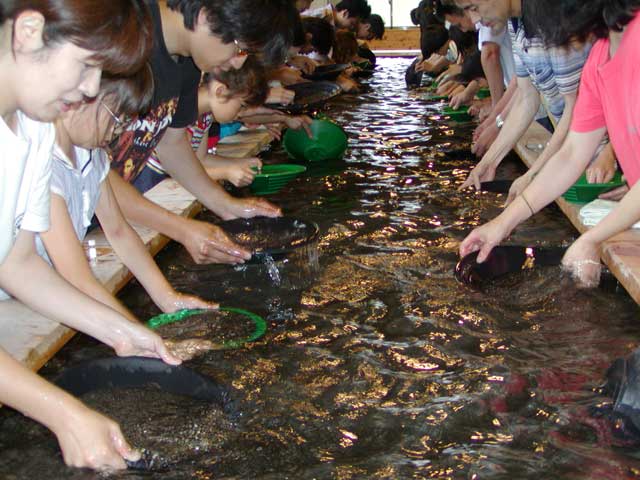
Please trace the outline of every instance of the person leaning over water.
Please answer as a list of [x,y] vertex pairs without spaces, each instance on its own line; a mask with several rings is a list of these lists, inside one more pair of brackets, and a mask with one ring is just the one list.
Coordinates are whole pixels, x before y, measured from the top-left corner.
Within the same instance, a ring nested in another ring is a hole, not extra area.
[[[174,0],[162,1],[148,0],[154,26],[154,44],[151,59],[155,87],[153,105],[149,112],[131,123],[111,148],[112,160],[111,184],[128,220],[148,227],[184,244],[197,262],[241,263],[250,258],[251,252],[235,244],[218,226],[184,221],[161,208],[157,208],[139,198],[126,182],[134,183],[140,191],[146,191],[168,176],[146,162],[155,149],[164,169],[204,205],[223,219],[246,218],[260,215],[273,217],[281,214],[279,208],[263,199],[233,197],[207,175],[191,148],[186,130],[198,117],[197,94],[201,73],[218,69],[241,68],[248,55],[257,55],[268,65],[282,63],[293,37],[292,29],[298,14],[291,0]],[[198,229],[196,235],[185,237],[194,228]]]
[[[89,265],[82,243],[95,213],[109,243],[122,262],[137,279],[162,312],[173,312],[185,309],[215,309],[219,306],[194,296],[179,293],[169,284],[135,230],[127,223],[114,196],[108,180],[109,160],[103,148],[121,125],[123,115],[135,116],[151,102],[152,89],[150,69],[146,68],[135,75],[103,79],[100,92],[95,100],[84,102],[70,111],[62,114],[56,121],[56,144],[52,153],[51,204],[51,226],[47,232],[41,232],[36,239],[37,250],[70,283],[81,291],[135,323],[140,322],[94,275]],[[167,344],[171,353],[189,348],[207,350],[211,345],[190,340],[185,342]],[[190,357],[179,355],[183,361]]]
[[596,226],[579,237],[564,255],[563,264],[585,286],[597,286],[601,265],[599,259],[599,247],[603,241],[627,229],[640,219],[640,156],[640,96],[634,92],[640,80],[640,0],[622,0],[615,2],[607,0],[536,0],[539,4],[538,14],[532,18],[546,43],[555,46],[564,46],[593,37],[597,38],[583,71],[578,98],[570,131],[563,145],[528,186],[503,213],[490,222],[474,230],[460,245],[460,255],[479,250],[478,261],[484,261],[492,248],[506,238],[516,226],[557,198],[573,184],[584,170],[607,131],[630,189],[616,208]]
[[[0,126],[2,181],[0,185],[0,287],[45,316],[94,337],[113,348],[117,354],[157,357],[171,364],[181,363],[167,349],[159,336],[78,291],[60,277],[36,252],[34,234],[49,229],[50,182],[50,160],[55,137],[52,121],[82,99],[97,96],[102,70],[118,75],[130,75],[139,70],[147,59],[151,44],[151,29],[148,11],[143,1],[123,0],[23,0],[0,2],[0,111],[2,115]],[[135,461],[140,456],[127,443],[116,423],[87,407],[77,399],[46,381],[0,349],[0,402],[16,409],[47,427],[56,435],[66,464],[78,467],[105,468],[125,468],[124,458]]]
[[[577,95],[580,76],[592,43],[586,38],[565,48],[546,47],[537,33],[531,18],[526,15],[526,8],[535,3],[518,0],[456,0],[458,5],[471,13],[475,20],[481,20],[484,25],[494,28],[507,24],[512,41],[517,79],[517,90],[511,101],[513,105],[506,119],[499,119],[501,131],[489,149],[460,188],[474,187],[479,190],[481,182],[493,180],[498,166],[524,134],[538,112],[542,96],[549,114],[556,126],[548,145],[538,157],[527,173],[515,181],[511,188],[508,201],[515,197],[526,186],[553,154],[557,152],[568,133]],[[606,148],[592,166],[596,169],[610,170],[612,177],[615,167],[615,159],[611,148]]]

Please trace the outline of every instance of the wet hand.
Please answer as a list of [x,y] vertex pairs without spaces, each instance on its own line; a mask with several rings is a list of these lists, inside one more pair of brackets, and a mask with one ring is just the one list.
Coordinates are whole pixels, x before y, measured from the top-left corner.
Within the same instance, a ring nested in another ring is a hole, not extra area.
[[527,172],[523,175],[516,179],[511,185],[505,205],[506,207],[510,204],[526,189],[533,179],[533,176]]
[[562,262],[562,266],[565,271],[569,272],[580,288],[595,288],[599,284],[602,267],[597,245],[582,237],[574,242],[564,255]]
[[157,358],[170,365],[177,365],[181,363],[179,359],[171,354],[167,349],[163,339],[149,328],[141,324],[132,322],[126,322],[125,324],[113,326],[112,328],[115,339],[112,346],[118,356],[126,357],[133,356],[153,358]]
[[193,295],[183,294],[174,290],[166,295],[164,301],[159,306],[163,312],[168,313],[174,312],[186,309],[207,309],[215,310],[219,309],[219,304],[214,302],[209,302],[199,297]]
[[213,263],[236,264],[241,263],[251,258],[251,252],[243,248],[232,241],[225,232],[218,227],[209,223],[195,220],[188,220],[188,227],[185,231],[183,244],[197,264],[208,264]]
[[477,190],[481,190],[481,183],[494,180],[497,166],[492,162],[481,160],[470,173],[468,177],[465,181],[459,188],[459,191],[472,186]]
[[73,467],[83,468],[84,467],[96,470],[117,470],[126,468],[125,460],[134,462],[140,459],[140,452],[136,451],[128,444],[116,422],[94,411],[79,403],[80,404],[63,413],[63,424],[53,430],[57,438],[66,464]]
[[281,209],[275,205],[262,198],[250,197],[248,198],[236,199],[230,209],[231,214],[236,218],[250,218],[260,216],[273,217],[271,218],[280,217],[282,214]]
[[478,158],[482,158],[487,152],[491,146],[498,136],[500,131],[493,121],[493,125],[489,125],[479,136],[478,138],[472,146],[471,150]]
[[220,345],[214,343],[208,340],[196,339],[187,339],[185,340],[176,341],[170,340],[165,340],[165,343],[172,354],[182,361],[188,361],[200,354],[213,350],[219,349]]
[[464,239],[459,248],[460,257],[463,257],[473,252],[478,251],[477,263],[484,262],[493,248],[499,244],[508,234],[500,221],[498,216],[497,218],[475,229]]

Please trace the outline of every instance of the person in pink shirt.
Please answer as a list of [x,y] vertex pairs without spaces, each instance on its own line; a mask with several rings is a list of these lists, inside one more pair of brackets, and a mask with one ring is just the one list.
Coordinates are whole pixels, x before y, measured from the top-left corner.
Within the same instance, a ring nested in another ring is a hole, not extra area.
[[634,94],[640,79],[640,0],[622,0],[614,2],[607,0],[536,0],[536,12],[526,18],[548,45],[572,48],[572,44],[590,38],[597,38],[583,71],[578,97],[570,132],[562,147],[548,162],[528,187],[498,217],[471,232],[460,245],[461,256],[479,250],[478,262],[484,261],[492,249],[511,233],[514,228],[565,192],[582,174],[607,131],[630,189],[616,208],[596,226],[577,239],[564,255],[563,264],[584,287],[598,285],[600,271],[599,246],[605,240],[627,229],[640,219],[640,108],[640,96]]

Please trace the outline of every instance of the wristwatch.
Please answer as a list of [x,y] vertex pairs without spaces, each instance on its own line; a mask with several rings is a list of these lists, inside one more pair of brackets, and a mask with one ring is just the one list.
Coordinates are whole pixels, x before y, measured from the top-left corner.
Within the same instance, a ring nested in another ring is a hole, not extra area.
[[504,121],[501,116],[502,115],[498,114],[495,119],[496,125],[498,129],[501,129],[504,123]]

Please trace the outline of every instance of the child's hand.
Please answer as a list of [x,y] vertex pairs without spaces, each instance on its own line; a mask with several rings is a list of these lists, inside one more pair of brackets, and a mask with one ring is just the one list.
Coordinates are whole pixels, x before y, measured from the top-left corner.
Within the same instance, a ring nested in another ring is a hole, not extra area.
[[154,358],[160,359],[166,363],[172,365],[177,365],[181,363],[180,359],[172,355],[167,349],[162,338],[154,332],[142,324],[126,321],[121,325],[113,326],[115,340],[110,344],[118,356],[136,356]]
[[291,90],[281,87],[271,87],[267,98],[265,103],[285,104],[290,104],[294,100],[295,96],[295,92]]
[[283,121],[287,127],[296,130],[303,128],[306,132],[310,139],[313,137],[310,127],[311,123],[314,122],[312,118],[306,115],[300,115],[298,116],[289,116],[285,117]]
[[235,186],[241,188],[250,185],[253,181],[257,172],[250,166],[238,164],[227,167],[227,171],[225,174],[225,178]]
[[308,75],[312,74],[315,70],[317,66],[317,63],[309,57],[302,55],[297,55],[290,59],[289,59],[288,63],[292,66],[299,69],[303,72]]
[[59,426],[52,429],[56,435],[66,464],[70,466],[81,468],[85,467],[97,470],[111,470],[127,468],[124,460],[135,461],[140,460],[140,453],[133,449],[126,441],[117,423],[78,402],[78,406],[63,409],[60,417],[61,421]]

